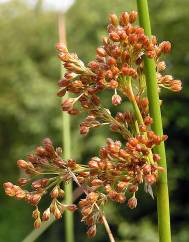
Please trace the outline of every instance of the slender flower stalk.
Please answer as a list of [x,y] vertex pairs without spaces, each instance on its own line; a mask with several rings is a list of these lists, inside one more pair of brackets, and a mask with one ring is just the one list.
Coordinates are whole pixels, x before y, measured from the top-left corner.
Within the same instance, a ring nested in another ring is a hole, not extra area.
[[[156,153],[160,155],[161,159],[159,164],[164,168],[165,172],[160,174],[159,179],[157,183],[157,204],[158,216],[159,238],[159,242],[171,242],[170,216],[169,205],[169,197],[167,179],[167,173],[166,156],[164,143],[163,141],[160,145],[155,147],[154,150]],[[152,128],[155,133],[161,136],[163,133],[161,114],[160,106],[160,102],[159,98],[157,80],[156,75],[156,71],[155,60],[151,59],[146,56],[144,60],[145,69],[146,77],[147,92],[149,101],[150,114],[153,119],[153,123]],[[138,8],[140,25],[144,28],[145,34],[151,38],[151,29],[149,13],[147,0],[137,0],[137,4]]]
[[[62,127],[62,139],[64,150],[64,159],[69,159],[71,156],[71,136],[70,117],[66,112],[62,112],[62,122],[63,120]],[[68,242],[74,242],[74,221],[73,214],[68,211],[65,211],[65,241]],[[66,46],[66,38],[65,21],[64,17],[60,15],[58,20],[59,28],[59,41],[65,44]],[[72,181],[69,182],[69,183],[65,185],[65,201],[67,204],[71,204],[73,199],[72,196]],[[65,69],[63,65],[61,65],[61,78],[63,78],[65,73]],[[69,98],[69,94],[67,93],[65,97],[62,98],[62,101]]]

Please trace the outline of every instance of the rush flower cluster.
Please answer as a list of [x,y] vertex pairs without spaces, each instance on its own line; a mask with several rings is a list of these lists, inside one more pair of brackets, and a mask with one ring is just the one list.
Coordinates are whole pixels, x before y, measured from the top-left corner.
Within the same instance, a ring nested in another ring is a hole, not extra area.
[[[37,147],[34,154],[28,156],[27,161],[21,160],[17,161],[18,167],[26,172],[26,178],[18,179],[19,187],[9,182],[4,184],[6,194],[17,199],[23,199],[35,207],[33,214],[35,220],[34,225],[37,229],[43,221],[47,221],[50,217],[52,213],[56,219],[60,219],[65,209],[72,211],[77,209],[76,205],[63,203],[60,199],[64,196],[63,185],[72,180],[83,189],[86,197],[79,201],[83,221],[88,225],[87,235],[92,238],[96,233],[96,224],[105,222],[103,208],[109,200],[120,203],[127,203],[129,208],[134,209],[137,205],[137,193],[140,184],[144,184],[145,190],[153,197],[152,187],[158,180],[159,172],[165,172],[159,164],[161,157],[153,152],[153,148],[167,139],[166,134],[160,137],[153,132],[151,128],[153,121],[149,113],[149,105],[146,90],[146,80],[144,70],[144,57],[153,58],[156,64],[157,76],[157,87],[160,91],[162,87],[177,92],[181,90],[181,80],[176,80],[170,75],[163,75],[166,65],[162,59],[163,55],[169,53],[172,45],[167,41],[158,44],[156,37],[147,37],[142,28],[134,24],[137,18],[137,12],[122,12],[119,17],[114,14],[110,15],[107,29],[108,35],[103,38],[102,45],[96,49],[96,59],[85,65],[76,54],[70,53],[62,43],[57,44],[58,55],[66,70],[64,78],[58,82],[60,88],[57,95],[62,97],[67,93],[76,94],[69,98],[64,98],[61,107],[63,111],[73,115],[78,115],[83,112],[87,113],[86,118],[80,123],[80,131],[81,135],[87,135],[91,128],[108,125],[112,131],[120,134],[121,141],[108,138],[105,145],[101,147],[97,156],[91,158],[86,165],[80,164],[73,160],[63,160],[61,148],[55,149],[50,139],[45,139],[42,146]],[[117,107],[127,100],[128,105],[123,113],[119,111],[113,116],[109,107],[103,107],[100,93],[108,90],[113,94],[110,103]],[[41,215],[38,204],[44,195],[50,195],[51,201],[50,205]]]

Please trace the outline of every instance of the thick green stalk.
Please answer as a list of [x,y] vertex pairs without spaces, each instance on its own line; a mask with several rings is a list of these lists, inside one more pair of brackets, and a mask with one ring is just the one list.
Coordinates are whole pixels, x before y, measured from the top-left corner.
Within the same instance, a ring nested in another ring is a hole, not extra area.
[[[68,113],[63,112],[63,139],[64,155],[64,159],[69,159],[71,156],[71,141],[70,136],[71,138],[70,129],[70,118]],[[73,213],[70,212],[66,210],[65,213],[65,230],[66,242],[74,242],[74,234]],[[69,182],[71,183],[65,185],[65,203],[68,204],[72,204],[73,201],[72,196],[72,182]]]
[[[63,130],[62,137],[64,158],[65,160],[70,159],[71,155],[71,136],[70,117],[68,113],[64,112],[62,114],[62,122],[63,120],[62,126]],[[65,241],[68,242],[74,242],[74,228],[73,213],[69,212],[70,211],[65,211]],[[59,18],[59,38],[62,43],[66,44],[66,36],[64,23],[64,19],[61,15]],[[73,191],[72,186],[72,182],[69,182],[71,183],[65,185],[65,203],[70,205],[73,201],[72,193]],[[61,68],[61,78],[64,78],[65,70],[63,66]],[[64,98],[68,98],[68,94],[66,94]]]
[[[171,242],[170,216],[169,207],[169,197],[167,181],[167,173],[166,156],[164,143],[163,142],[153,150],[161,156],[160,166],[164,167],[165,172],[161,173],[157,185],[157,204],[158,216],[159,238],[159,242]],[[156,69],[154,60],[149,58],[145,57],[145,70],[147,86],[147,93],[149,101],[150,114],[153,119],[153,127],[152,125],[153,130],[156,134],[161,136],[163,133],[161,113],[157,82],[156,77]],[[144,29],[146,35],[151,36],[151,29],[149,13],[147,0],[137,0],[137,5],[139,14],[139,18],[140,24]]]

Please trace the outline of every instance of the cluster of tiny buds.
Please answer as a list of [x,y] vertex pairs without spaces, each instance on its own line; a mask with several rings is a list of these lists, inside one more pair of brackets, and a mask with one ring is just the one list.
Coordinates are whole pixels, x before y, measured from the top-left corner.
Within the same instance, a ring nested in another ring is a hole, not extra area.
[[[67,112],[72,115],[77,115],[84,111],[93,112],[94,116],[98,114],[97,110],[102,106],[101,100],[97,95],[98,93],[103,91],[106,89],[113,89],[114,93],[112,96],[112,103],[115,107],[121,104],[124,96],[127,96],[131,101],[131,92],[129,84],[130,80],[138,94],[142,94],[145,90],[144,59],[144,55],[154,59],[157,67],[157,81],[159,88],[164,87],[176,92],[180,91],[182,87],[180,80],[174,80],[172,76],[168,75],[162,75],[161,72],[165,70],[166,66],[165,62],[160,59],[163,54],[168,54],[171,50],[171,43],[168,41],[163,41],[159,45],[155,36],[149,37],[145,35],[143,28],[134,24],[137,18],[137,11],[132,11],[130,12],[123,12],[119,17],[113,13],[109,17],[109,23],[107,28],[108,36],[103,38],[103,45],[96,49],[96,59],[90,62],[86,65],[78,58],[76,54],[69,53],[67,49],[62,43],[58,43],[56,47],[59,53],[59,58],[64,64],[66,71],[63,79],[58,82],[60,89],[58,92],[58,96],[64,96],[66,92],[73,93],[78,97],[65,99],[62,103],[62,110]],[[82,125],[82,133],[87,133],[89,130]],[[78,102],[81,106],[77,105]]]
[[88,227],[87,234],[90,237],[94,237],[96,234],[96,224],[99,223],[103,223],[102,218],[102,214],[98,208],[103,205],[106,201],[106,196],[102,193],[95,192],[92,192],[88,193],[85,199],[80,200],[79,205],[79,206],[81,209],[82,217],[82,221],[84,221]]
[[[77,208],[77,206],[73,204],[68,205],[64,204],[58,200],[64,197],[64,191],[61,187],[61,182],[67,182],[71,179],[67,169],[74,169],[76,166],[76,162],[73,160],[64,161],[60,156],[62,152],[61,148],[55,149],[53,145],[51,140],[47,138],[43,140],[43,146],[38,146],[35,150],[35,154],[28,155],[28,161],[22,160],[18,160],[17,164],[20,169],[25,172],[25,177],[18,179],[18,185],[15,185],[10,182],[4,183],[5,192],[9,197],[14,197],[18,200],[24,200],[36,208],[33,213],[33,216],[35,220],[34,225],[35,228],[39,228],[41,224],[41,221],[48,221],[52,213],[56,219],[60,219],[65,209],[71,211],[75,211]],[[41,218],[40,216],[40,212],[38,208],[40,201],[45,194],[49,194],[49,195],[52,200],[50,205],[43,213]],[[26,189],[30,185],[32,190]]]

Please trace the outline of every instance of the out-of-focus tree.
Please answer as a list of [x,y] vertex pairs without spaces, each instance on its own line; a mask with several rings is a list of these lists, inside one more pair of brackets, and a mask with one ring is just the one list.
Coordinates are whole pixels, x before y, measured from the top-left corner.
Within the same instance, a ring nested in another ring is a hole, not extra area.
[[[32,149],[35,144],[39,143],[44,136],[53,136],[57,141],[61,139],[61,135],[57,135],[60,128],[61,117],[58,106],[59,102],[56,96],[56,81],[59,75],[59,66],[55,53],[54,46],[57,40],[56,19],[55,14],[48,13],[40,14],[27,5],[24,1],[12,1],[9,3],[1,5],[0,10],[0,30],[1,34],[0,41],[0,121],[0,150],[1,168],[0,173],[2,178],[1,183],[11,177],[18,178],[18,172],[15,161],[19,158],[24,157]],[[14,242],[20,241],[32,228],[32,221],[29,217],[28,207],[15,203],[3,197],[0,210],[0,240]],[[1,190],[1,197],[4,195]]]

